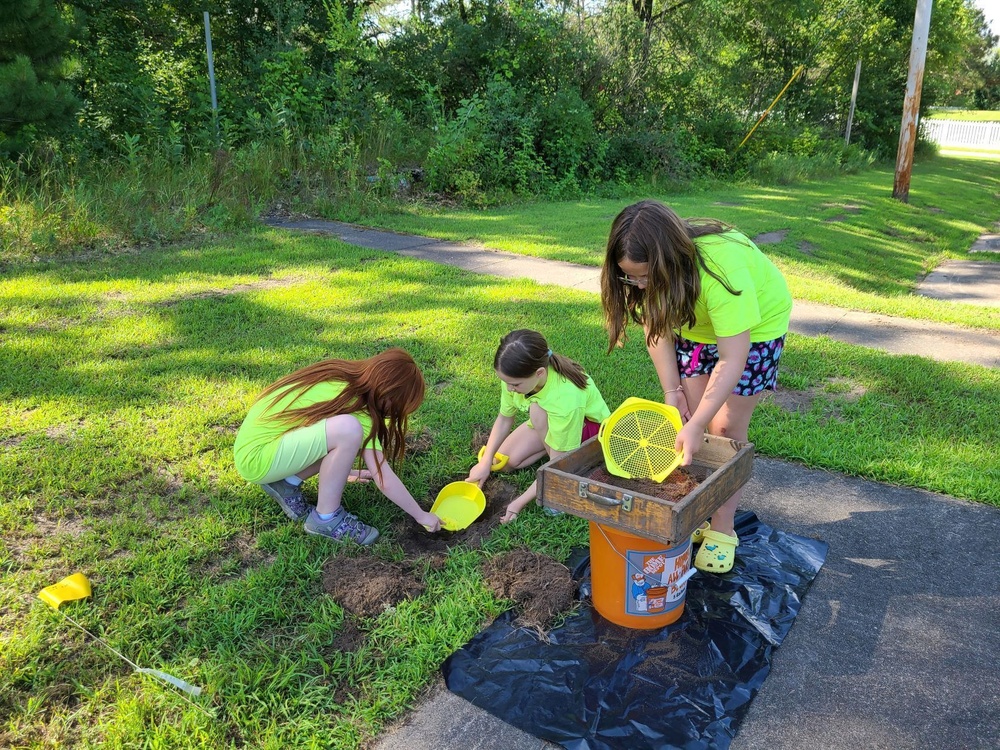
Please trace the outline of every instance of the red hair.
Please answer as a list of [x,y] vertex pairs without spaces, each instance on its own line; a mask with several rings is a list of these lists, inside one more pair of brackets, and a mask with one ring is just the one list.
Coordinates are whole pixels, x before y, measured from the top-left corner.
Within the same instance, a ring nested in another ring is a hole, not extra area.
[[363,412],[371,417],[372,431],[364,437],[362,447],[370,446],[374,437],[381,443],[384,455],[394,462],[403,457],[409,416],[421,405],[425,394],[425,382],[419,367],[407,352],[398,348],[391,348],[365,360],[328,359],[298,370],[274,382],[261,393],[257,401],[276,393],[271,406],[289,392],[298,390],[299,394],[321,382],[344,382],[345,389],[335,398],[308,406],[294,408],[295,401],[274,418],[287,424],[289,430],[310,425],[333,416]]

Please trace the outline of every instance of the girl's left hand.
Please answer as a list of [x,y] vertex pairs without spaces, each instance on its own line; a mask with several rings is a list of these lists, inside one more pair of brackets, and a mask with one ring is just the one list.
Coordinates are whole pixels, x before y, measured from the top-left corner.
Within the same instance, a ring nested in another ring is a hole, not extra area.
[[686,466],[691,464],[694,455],[701,448],[704,441],[704,430],[690,421],[688,421],[677,435],[674,448],[682,455],[681,465]]
[[348,476],[347,481],[350,482],[366,483],[372,481],[373,478],[371,472],[367,469],[352,469]]

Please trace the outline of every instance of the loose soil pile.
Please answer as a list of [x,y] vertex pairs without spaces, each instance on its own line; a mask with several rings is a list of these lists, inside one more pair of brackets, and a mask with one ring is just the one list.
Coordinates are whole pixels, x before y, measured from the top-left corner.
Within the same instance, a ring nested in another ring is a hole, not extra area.
[[651,479],[629,479],[612,475],[603,466],[598,466],[588,475],[589,479],[624,490],[635,493],[655,497],[671,502],[677,502],[696,489],[701,482],[685,468],[677,468],[661,482],[656,482]]
[[577,586],[568,568],[548,557],[525,549],[504,553],[485,562],[482,570],[488,586],[498,597],[514,601],[519,612],[518,623],[543,631],[553,622],[557,615],[571,608],[575,600]]
[[323,589],[347,611],[359,617],[373,617],[405,600],[417,597],[425,591],[425,585],[415,574],[412,565],[384,561],[367,555],[352,557],[338,555],[328,559],[323,568]]
[[[375,617],[405,600],[420,596],[424,592],[423,571],[438,569],[444,565],[449,550],[459,545],[477,549],[499,524],[507,506],[519,493],[516,484],[493,476],[482,487],[488,503],[483,514],[466,529],[456,532],[443,531],[430,533],[406,516],[384,531],[386,536],[403,549],[403,561],[393,562],[379,559],[366,550],[346,549],[330,558],[323,567],[323,589],[354,618],[346,619],[339,643],[345,650],[353,650],[364,637],[353,619]],[[572,608],[577,587],[567,567],[546,556],[523,549],[494,557],[483,565],[483,574],[490,589],[499,597],[515,601],[519,613],[519,623],[541,630],[550,624],[558,614]],[[408,451],[417,454],[427,452],[433,443],[433,436],[425,433],[408,438]],[[485,443],[490,432],[481,430],[474,436],[474,449]],[[435,497],[440,488],[432,488],[429,497]],[[446,478],[441,487],[453,480]]]

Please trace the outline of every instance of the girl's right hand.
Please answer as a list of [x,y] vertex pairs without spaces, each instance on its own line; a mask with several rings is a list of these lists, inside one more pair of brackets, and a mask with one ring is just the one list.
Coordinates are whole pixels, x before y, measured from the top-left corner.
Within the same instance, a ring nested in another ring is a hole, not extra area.
[[683,422],[687,422],[691,416],[690,410],[688,406],[685,394],[681,391],[677,391],[664,394],[664,400],[665,404],[673,406],[678,409]]
[[441,530],[441,521],[438,516],[430,512],[426,512],[419,518],[414,519],[430,532],[434,533]]
[[465,481],[476,484],[481,488],[490,475],[492,468],[491,463],[486,463],[481,461],[473,467]]

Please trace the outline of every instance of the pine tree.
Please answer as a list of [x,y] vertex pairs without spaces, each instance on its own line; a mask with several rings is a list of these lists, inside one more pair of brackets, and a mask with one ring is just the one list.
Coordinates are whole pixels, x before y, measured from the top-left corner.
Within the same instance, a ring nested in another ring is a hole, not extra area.
[[58,133],[70,124],[77,105],[71,86],[66,79],[67,59],[70,29],[59,3],[54,0],[4,0],[0,5],[0,153],[12,154],[25,150],[39,136]]

